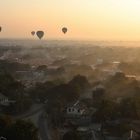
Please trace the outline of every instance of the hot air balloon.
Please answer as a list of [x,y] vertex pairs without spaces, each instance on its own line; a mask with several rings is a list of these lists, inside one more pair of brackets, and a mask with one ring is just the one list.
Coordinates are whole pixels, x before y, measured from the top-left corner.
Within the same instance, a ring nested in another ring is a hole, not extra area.
[[2,27],[0,25],[0,33],[2,31]]
[[62,31],[65,35],[66,34],[68,30],[65,26],[64,28],[63,26]]
[[43,35],[44,37],[44,32],[42,31],[37,31],[36,34],[39,39],[42,39]]
[[35,35],[35,31],[33,31],[30,33],[34,36]]

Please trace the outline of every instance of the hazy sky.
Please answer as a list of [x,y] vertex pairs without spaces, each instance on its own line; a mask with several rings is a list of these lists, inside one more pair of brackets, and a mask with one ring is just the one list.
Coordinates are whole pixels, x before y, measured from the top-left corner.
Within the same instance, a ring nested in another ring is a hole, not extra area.
[[[100,40],[140,40],[140,0],[0,0],[0,24],[3,28],[3,32],[0,33],[0,38],[9,38],[13,37],[24,38],[31,38],[30,32],[33,30],[43,30],[46,31],[45,38],[73,38],[77,39],[78,38]],[[61,27],[65,26],[69,28],[69,31],[67,35],[63,35],[61,32]]]

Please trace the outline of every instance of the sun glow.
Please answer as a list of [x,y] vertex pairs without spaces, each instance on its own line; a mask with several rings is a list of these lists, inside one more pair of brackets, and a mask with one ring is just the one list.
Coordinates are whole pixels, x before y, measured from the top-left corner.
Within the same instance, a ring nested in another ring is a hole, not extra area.
[[0,2],[0,16],[1,14],[0,23],[2,27],[3,25],[4,30],[1,34],[2,37],[20,37],[29,38],[30,36],[29,31],[34,30],[41,29],[47,32],[46,38],[63,38],[63,36],[60,31],[61,27],[66,26],[69,28],[68,34],[65,38],[85,38],[100,39],[98,40],[104,39],[127,40],[140,40],[140,0],[81,0],[70,0],[72,1],[66,0],[26,0],[22,1],[16,0],[7,0]]

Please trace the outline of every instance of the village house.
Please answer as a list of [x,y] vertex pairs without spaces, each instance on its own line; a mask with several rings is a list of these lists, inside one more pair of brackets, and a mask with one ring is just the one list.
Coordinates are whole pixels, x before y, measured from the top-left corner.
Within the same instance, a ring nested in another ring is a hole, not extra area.
[[91,107],[92,108],[88,108],[84,103],[80,103],[82,102],[78,100],[77,102],[72,105],[67,106],[65,113],[65,118],[66,122],[71,122],[72,124],[81,125],[87,125],[91,123],[92,121],[92,117],[93,115],[96,111],[96,109]]
[[85,109],[83,107],[79,106],[79,101],[77,101],[74,105],[67,107],[66,111],[67,109],[66,113],[67,112],[68,115],[76,115],[74,116],[78,115],[82,115],[84,113]]

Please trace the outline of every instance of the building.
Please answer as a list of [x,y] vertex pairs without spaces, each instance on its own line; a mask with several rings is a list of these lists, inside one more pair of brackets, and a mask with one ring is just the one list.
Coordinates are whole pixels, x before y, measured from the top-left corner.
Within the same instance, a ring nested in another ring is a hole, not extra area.
[[9,101],[7,97],[0,93],[0,105],[4,106],[8,106],[9,105]]
[[68,106],[66,109],[65,118],[66,122],[68,122],[72,124],[80,126],[83,125],[87,125],[91,124],[92,120],[92,117],[93,115],[96,111],[96,109],[91,107],[92,108],[87,107],[85,104],[78,100],[77,102],[72,105]]
[[79,99],[74,105],[67,107],[67,114],[70,115],[82,115],[84,113],[85,109],[79,106]]

